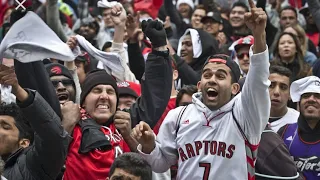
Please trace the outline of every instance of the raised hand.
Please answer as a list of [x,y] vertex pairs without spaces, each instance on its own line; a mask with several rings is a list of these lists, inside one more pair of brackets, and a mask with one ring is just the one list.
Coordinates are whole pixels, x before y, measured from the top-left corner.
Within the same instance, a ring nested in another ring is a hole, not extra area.
[[130,136],[131,130],[131,120],[130,113],[122,111],[116,111],[115,115],[114,116],[114,122],[115,126],[120,132],[120,133],[124,139],[125,139]]
[[138,35],[143,32],[142,31],[141,29],[138,29],[138,24],[135,19],[132,15],[128,15],[127,18],[126,25],[126,29],[128,36],[131,41],[135,41],[135,43],[138,39]]
[[111,12],[111,18],[115,26],[125,26],[127,17],[126,11],[124,9],[120,4],[116,4],[118,5],[113,6]]
[[164,24],[164,28],[167,28],[171,27],[171,23],[170,16],[166,16],[166,18]]
[[142,121],[140,123],[136,125],[136,127],[132,129],[132,134],[133,138],[135,138],[142,146],[142,151],[147,154],[150,154],[153,150],[155,147],[155,136],[152,130],[148,124]]
[[80,109],[79,105],[74,103],[75,102],[69,101],[61,105],[61,111],[63,119],[62,120],[62,125],[66,131],[67,131],[70,135],[73,130],[75,126],[79,121],[81,117]]
[[18,85],[19,86],[16,74],[15,73],[14,67],[8,67],[2,64],[0,64],[0,84],[5,85],[12,86],[13,89],[17,89]]
[[166,41],[166,33],[162,23],[160,21],[154,20],[150,20],[146,21],[144,20],[141,25],[142,29],[142,30],[144,33],[150,40],[152,44],[153,48],[156,48],[164,46],[167,44]]
[[8,67],[2,64],[0,64],[0,84],[10,86],[12,87],[12,92],[16,97],[19,101],[23,102],[24,101],[28,98],[28,93],[19,85],[16,74],[15,73],[14,67]]
[[71,51],[72,50],[77,46],[78,42],[75,36],[71,36],[68,40],[66,44],[70,47]]
[[256,35],[264,33],[265,31],[267,19],[267,15],[266,14],[263,10],[262,8],[257,8],[253,1],[254,0],[248,0],[251,10],[251,11],[246,13],[245,16],[245,21],[248,28],[252,31],[253,35]]

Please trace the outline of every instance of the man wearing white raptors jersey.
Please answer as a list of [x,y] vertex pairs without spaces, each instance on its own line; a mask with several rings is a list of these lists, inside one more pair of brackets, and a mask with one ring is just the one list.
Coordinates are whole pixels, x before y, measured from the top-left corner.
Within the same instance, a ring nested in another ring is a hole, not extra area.
[[194,94],[191,105],[177,108],[169,112],[160,129],[156,140],[151,129],[146,123],[142,122],[133,129],[132,134],[139,142],[138,151],[148,162],[152,166],[152,170],[156,172],[165,172],[172,165],[178,161],[178,170],[177,179],[182,180],[239,180],[254,179],[254,165],[261,134],[268,121],[270,108],[270,100],[268,88],[270,84],[269,78],[269,64],[268,49],[266,45],[266,40],[265,31],[267,15],[261,8],[256,8],[252,0],[248,0],[252,11],[245,14],[246,24],[252,31],[255,41],[254,45],[250,49],[250,70],[247,76],[242,92],[238,95],[239,87],[238,81],[240,76],[239,66],[226,55],[214,55],[209,57],[203,68],[202,73],[201,80],[198,84],[198,88],[201,92]]

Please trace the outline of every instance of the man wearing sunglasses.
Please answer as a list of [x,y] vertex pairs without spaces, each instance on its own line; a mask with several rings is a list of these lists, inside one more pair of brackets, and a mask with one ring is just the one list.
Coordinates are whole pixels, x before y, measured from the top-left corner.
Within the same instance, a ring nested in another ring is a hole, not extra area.
[[75,84],[71,74],[68,69],[64,66],[58,63],[52,63],[45,65],[51,81],[52,82],[59,100],[60,104],[63,104],[69,101],[71,101],[75,102],[76,92]]
[[247,74],[249,70],[250,60],[249,56],[249,52],[250,46],[254,44],[254,40],[253,36],[250,35],[240,39],[237,41],[235,46],[234,47],[236,54],[236,55],[240,69],[241,69],[241,73],[242,77],[245,77]]

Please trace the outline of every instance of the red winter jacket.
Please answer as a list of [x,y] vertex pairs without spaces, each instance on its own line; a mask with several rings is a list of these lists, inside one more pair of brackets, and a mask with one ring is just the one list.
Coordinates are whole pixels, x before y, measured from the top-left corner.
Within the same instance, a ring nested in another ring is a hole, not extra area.
[[129,148],[118,131],[116,129],[113,123],[108,127],[102,127],[101,129],[106,136],[110,141],[112,145],[112,149],[107,151],[95,150],[85,154],[79,154],[78,151],[80,147],[81,140],[82,134],[80,126],[77,125],[74,129],[73,136],[73,142],[69,145],[69,150],[66,161],[66,170],[64,174],[64,180],[105,180],[108,176],[110,168],[115,158],[119,155],[125,152],[130,152]]

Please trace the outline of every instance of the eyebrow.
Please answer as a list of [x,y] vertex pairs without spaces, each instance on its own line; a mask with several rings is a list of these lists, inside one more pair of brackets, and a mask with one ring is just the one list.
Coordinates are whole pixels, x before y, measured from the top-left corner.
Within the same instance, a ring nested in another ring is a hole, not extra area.
[[[216,72],[225,73],[223,74],[228,75],[227,71],[223,69],[220,69],[216,70]],[[207,71],[213,71],[211,69],[207,68],[203,70],[202,74],[206,72]]]
[[118,179],[125,180],[132,180],[130,177],[122,175],[117,175],[113,176],[111,180],[115,179],[120,180]]

